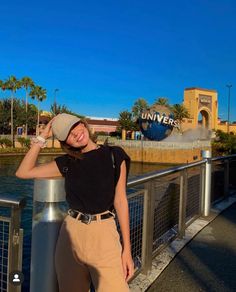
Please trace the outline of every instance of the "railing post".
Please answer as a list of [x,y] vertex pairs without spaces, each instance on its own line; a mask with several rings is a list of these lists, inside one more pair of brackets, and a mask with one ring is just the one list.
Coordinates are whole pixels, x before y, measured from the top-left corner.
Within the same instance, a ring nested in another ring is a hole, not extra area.
[[209,150],[204,150],[206,151],[202,151],[202,156],[205,160],[206,158],[205,171],[205,180],[204,199],[204,203],[203,216],[209,216],[210,212],[211,200],[211,174],[212,176],[211,170],[212,166],[211,155],[211,151]]
[[185,234],[186,220],[186,207],[187,189],[187,171],[185,168],[180,174],[180,194],[179,209],[179,213],[178,232],[178,236],[179,238],[183,238]]
[[30,292],[58,292],[58,287],[54,263],[54,254],[59,231],[65,215],[60,208],[59,202],[65,202],[64,179],[60,178],[54,178],[50,179],[36,179],[34,185],[33,219],[32,228],[31,264]]
[[200,192],[199,196],[200,200],[200,214],[203,215],[204,211],[204,206],[205,190],[205,164],[200,166]]
[[149,270],[151,269],[152,263],[152,255],[153,243],[154,223],[154,219],[155,201],[154,182],[152,181],[147,182],[149,183],[145,183],[144,204],[143,225],[142,249],[142,273],[146,275],[147,275]]
[[[9,253],[9,267],[8,265],[9,274],[15,271],[21,271],[22,269],[22,247],[23,235],[23,231],[24,230],[20,229],[21,211],[20,207],[16,207],[14,205],[11,209],[11,220],[10,225],[9,240],[10,244]],[[21,290],[21,286],[15,286],[11,283],[9,283],[9,288],[8,292],[20,292]]]
[[227,198],[229,194],[229,159],[225,160],[224,161],[224,197]]

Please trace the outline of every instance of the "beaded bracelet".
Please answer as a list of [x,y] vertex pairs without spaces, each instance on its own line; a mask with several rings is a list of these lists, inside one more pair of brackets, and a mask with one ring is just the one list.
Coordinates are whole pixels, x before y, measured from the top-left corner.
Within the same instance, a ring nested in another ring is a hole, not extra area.
[[37,138],[32,138],[31,141],[31,146],[34,144],[38,144],[41,148],[45,148],[47,144],[47,143],[46,139],[40,136],[35,137]]

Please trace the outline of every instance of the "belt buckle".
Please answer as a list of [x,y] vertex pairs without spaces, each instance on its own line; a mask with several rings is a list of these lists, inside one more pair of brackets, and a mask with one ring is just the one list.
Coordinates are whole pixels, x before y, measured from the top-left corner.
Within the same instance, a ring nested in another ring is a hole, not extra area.
[[81,223],[82,222],[86,224],[90,224],[92,220],[92,215],[90,214],[83,214],[83,219],[81,219]]

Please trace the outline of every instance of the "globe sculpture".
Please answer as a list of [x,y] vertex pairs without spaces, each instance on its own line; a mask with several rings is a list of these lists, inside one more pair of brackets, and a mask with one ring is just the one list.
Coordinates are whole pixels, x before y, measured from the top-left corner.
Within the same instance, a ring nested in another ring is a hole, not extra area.
[[164,139],[170,135],[174,127],[179,127],[179,126],[178,122],[174,120],[174,117],[169,108],[165,106],[159,105],[155,105],[157,106],[154,106],[148,111],[142,114],[138,121],[141,131],[144,136],[150,140],[160,141]]

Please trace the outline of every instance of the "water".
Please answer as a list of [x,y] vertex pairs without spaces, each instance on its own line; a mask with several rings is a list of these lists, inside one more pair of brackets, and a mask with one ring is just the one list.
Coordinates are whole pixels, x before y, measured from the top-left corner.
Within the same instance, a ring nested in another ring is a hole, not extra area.
[[[31,251],[31,243],[32,221],[32,207],[33,199],[32,201],[33,191],[33,180],[22,180],[15,177],[15,172],[19,164],[23,157],[21,156],[11,156],[5,157],[1,156],[0,159],[0,195],[2,194],[11,196],[15,198],[20,198],[25,197],[27,201],[27,204],[22,213],[22,223],[21,225],[24,230],[23,253],[23,271],[25,278],[24,282],[22,286],[22,292],[28,292],[29,290],[30,267]],[[131,177],[156,170],[167,168],[167,165],[154,164],[132,163],[131,164],[129,177]],[[52,161],[56,156],[40,156],[39,163],[42,163]],[[5,210],[0,209],[0,214]]]

